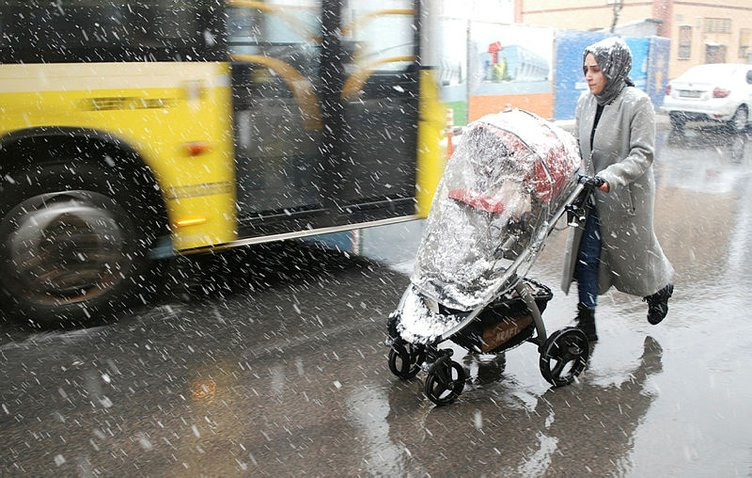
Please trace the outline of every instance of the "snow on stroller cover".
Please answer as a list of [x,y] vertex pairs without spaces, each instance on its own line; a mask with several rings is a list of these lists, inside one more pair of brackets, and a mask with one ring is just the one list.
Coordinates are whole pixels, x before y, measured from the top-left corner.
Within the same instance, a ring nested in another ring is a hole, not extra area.
[[[424,362],[432,368],[443,355],[434,346],[448,338],[469,349],[474,344],[462,339],[462,331],[489,306],[500,301],[518,300],[524,312],[531,304],[520,300],[529,291],[540,309],[551,297],[549,288],[524,278],[532,266],[546,239],[569,204],[581,196],[582,187],[578,181],[581,162],[576,141],[569,133],[534,114],[522,110],[514,109],[481,118],[468,126],[457,149],[447,164],[436,193],[419,248],[411,281],[396,310],[390,317],[388,328],[391,342],[390,369],[402,378],[412,378]],[[539,312],[536,326],[541,347],[546,339]],[[474,347],[478,353],[484,347]]]

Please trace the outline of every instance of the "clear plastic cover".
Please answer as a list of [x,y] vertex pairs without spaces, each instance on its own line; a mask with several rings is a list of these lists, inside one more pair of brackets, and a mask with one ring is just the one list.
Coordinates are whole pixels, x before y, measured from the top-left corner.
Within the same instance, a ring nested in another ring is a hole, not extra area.
[[517,109],[486,116],[468,126],[456,151],[448,162],[434,200],[418,252],[415,268],[411,281],[416,292],[449,308],[467,311],[490,301],[528,272],[546,237],[553,217],[576,186],[580,160],[577,144],[573,136],[549,122],[533,114]]

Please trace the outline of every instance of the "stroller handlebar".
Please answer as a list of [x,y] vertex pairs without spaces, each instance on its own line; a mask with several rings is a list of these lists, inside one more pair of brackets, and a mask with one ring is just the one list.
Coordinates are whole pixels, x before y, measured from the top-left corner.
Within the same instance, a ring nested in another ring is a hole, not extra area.
[[596,175],[597,176],[580,175],[578,179],[579,183],[584,185],[587,189],[595,189],[599,187],[605,183],[604,179]]
[[564,210],[567,215],[567,220],[568,226],[577,227],[584,225],[586,217],[586,213],[588,198],[593,197],[595,190],[605,183],[604,179],[598,176],[578,175],[578,182],[582,187],[577,194],[575,199],[570,203],[565,206]]

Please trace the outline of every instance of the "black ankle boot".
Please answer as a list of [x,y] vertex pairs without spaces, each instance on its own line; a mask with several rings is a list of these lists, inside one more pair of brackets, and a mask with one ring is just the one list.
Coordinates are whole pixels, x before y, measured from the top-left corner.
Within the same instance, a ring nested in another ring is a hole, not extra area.
[[598,340],[596,332],[595,319],[594,314],[595,310],[589,308],[580,302],[577,307],[578,313],[575,319],[576,327],[584,332],[589,342],[594,342]]
[[642,299],[648,303],[648,310],[647,319],[650,324],[656,325],[662,321],[666,316],[668,312],[668,299],[672,296],[674,288],[672,284],[669,284],[652,295]]

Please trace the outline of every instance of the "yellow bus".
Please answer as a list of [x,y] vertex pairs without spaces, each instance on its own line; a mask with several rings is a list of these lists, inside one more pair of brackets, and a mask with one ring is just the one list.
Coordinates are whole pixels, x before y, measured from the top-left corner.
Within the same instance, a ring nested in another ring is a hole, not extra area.
[[141,0],[137,2],[101,0],[0,0],[0,298],[4,311],[41,324],[71,323],[100,315],[147,291],[161,265],[149,256],[158,243],[168,241],[172,251],[187,254],[397,222],[425,216],[442,167],[439,143],[443,120],[429,50],[434,13],[420,0]]

